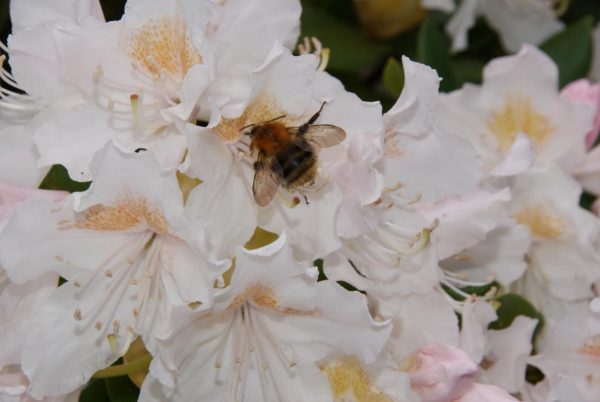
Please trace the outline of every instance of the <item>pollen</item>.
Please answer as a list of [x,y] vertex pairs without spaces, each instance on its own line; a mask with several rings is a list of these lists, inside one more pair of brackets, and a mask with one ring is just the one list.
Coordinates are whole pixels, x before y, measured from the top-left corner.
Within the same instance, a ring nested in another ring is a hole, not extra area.
[[272,97],[263,94],[254,99],[246,108],[244,112],[239,117],[232,119],[223,119],[214,129],[217,135],[226,143],[233,143],[237,141],[243,133],[241,128],[253,124],[259,124],[284,114],[276,105],[275,101]]
[[373,385],[370,376],[356,357],[352,356],[345,356],[321,366],[320,369],[329,381],[330,385],[335,401],[353,400],[359,402],[390,402],[393,400],[384,393]]
[[555,238],[560,236],[565,231],[566,225],[562,217],[561,217],[544,207],[539,205],[533,205],[525,208],[515,214],[514,217],[518,223],[528,227],[532,235],[541,238]]
[[237,296],[228,308],[233,309],[241,307],[246,301],[251,301],[261,307],[274,310],[279,310],[279,304],[272,289],[268,286],[261,283],[256,283],[247,287],[244,292]]
[[126,51],[133,62],[155,78],[160,78],[162,73],[166,72],[177,78],[182,80],[191,66],[202,63],[202,58],[192,44],[187,32],[187,26],[180,18],[164,18],[150,21],[134,32],[128,39],[126,43]]
[[487,126],[493,134],[500,148],[505,151],[511,147],[520,132],[527,135],[536,147],[542,146],[554,132],[555,128],[550,121],[548,117],[538,112],[534,107],[529,97],[522,95],[509,95],[505,104],[491,114],[487,122]]
[[158,208],[154,207],[144,198],[137,198],[127,195],[120,199],[112,206],[97,205],[90,208],[82,214],[82,216],[74,222],[63,222],[60,226],[61,229],[68,229],[72,228],[102,231],[124,231],[134,228],[143,223],[147,224],[154,232],[164,235],[168,233],[168,225],[166,220]]

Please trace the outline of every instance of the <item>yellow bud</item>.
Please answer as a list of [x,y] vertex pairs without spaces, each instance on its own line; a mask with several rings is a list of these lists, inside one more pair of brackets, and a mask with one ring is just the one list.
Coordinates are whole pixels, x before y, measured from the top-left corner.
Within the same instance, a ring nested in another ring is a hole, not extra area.
[[421,0],[354,0],[359,18],[370,35],[379,38],[388,38],[412,28],[418,24],[425,16],[426,12],[421,6]]

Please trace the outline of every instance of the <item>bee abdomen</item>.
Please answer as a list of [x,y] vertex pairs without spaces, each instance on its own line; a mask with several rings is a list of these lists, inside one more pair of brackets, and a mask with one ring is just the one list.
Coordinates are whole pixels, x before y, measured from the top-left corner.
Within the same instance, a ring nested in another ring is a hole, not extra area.
[[300,188],[310,185],[314,181],[316,162],[316,158],[314,152],[297,147],[290,147],[279,154],[277,158],[282,170],[284,183],[288,189]]

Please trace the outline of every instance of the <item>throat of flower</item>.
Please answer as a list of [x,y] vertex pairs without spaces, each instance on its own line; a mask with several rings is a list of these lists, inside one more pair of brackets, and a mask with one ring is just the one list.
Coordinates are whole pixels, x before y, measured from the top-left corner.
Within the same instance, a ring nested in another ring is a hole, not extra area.
[[[229,343],[228,338],[233,336],[231,360],[229,366],[231,370],[229,374],[228,401],[243,401],[248,374],[251,369],[256,371],[260,380],[261,389],[264,400],[283,400],[282,396],[287,390],[281,389],[273,371],[283,367],[292,370],[297,364],[295,358],[285,353],[267,327],[260,323],[256,308],[245,302],[234,310],[231,322],[219,343],[217,347],[214,367],[219,370],[224,367],[225,349]],[[277,356],[279,361],[271,358]]]
[[193,45],[187,31],[187,24],[180,18],[172,18],[165,17],[149,21],[131,34],[125,44],[126,49],[131,61],[157,80],[166,74],[172,78],[181,82],[189,69],[193,65],[202,63],[202,58]]
[[552,134],[555,129],[548,117],[542,114],[535,109],[530,98],[523,95],[518,94],[508,96],[504,105],[493,111],[487,121],[487,126],[493,135],[498,145],[502,151],[506,151],[511,147],[519,133],[523,133],[527,135],[536,147],[542,146]]
[[529,206],[517,212],[514,217],[517,222],[527,227],[533,236],[547,239],[560,237],[565,232],[566,226],[564,219],[552,211],[540,205],[536,205],[532,206]]
[[320,368],[329,381],[330,386],[334,397],[334,401],[339,402],[348,400],[352,400],[358,402],[390,402],[393,400],[384,393],[373,385],[372,380],[367,372],[357,358],[353,356],[344,356],[344,357],[334,360],[323,365]]

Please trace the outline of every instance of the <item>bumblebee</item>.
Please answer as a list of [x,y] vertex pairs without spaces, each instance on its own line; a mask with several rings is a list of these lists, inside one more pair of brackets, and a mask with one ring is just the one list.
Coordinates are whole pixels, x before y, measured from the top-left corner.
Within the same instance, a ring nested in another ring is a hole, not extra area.
[[318,158],[317,154],[320,149],[334,146],[342,142],[346,136],[345,131],[339,127],[327,124],[314,124],[327,102],[323,102],[319,110],[305,123],[298,127],[288,127],[279,120],[286,116],[281,116],[263,123],[249,125],[244,128],[253,127],[247,134],[251,137],[250,150],[256,158],[254,165],[253,195],[257,204],[263,207],[268,205],[272,200],[280,186],[291,192],[300,191],[313,185],[317,176]]

